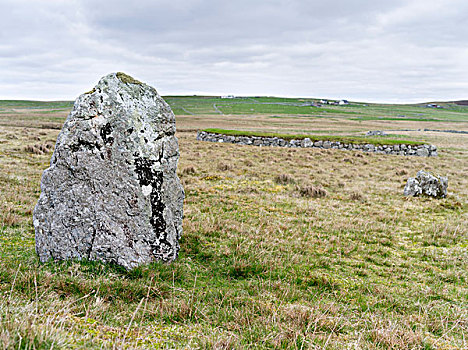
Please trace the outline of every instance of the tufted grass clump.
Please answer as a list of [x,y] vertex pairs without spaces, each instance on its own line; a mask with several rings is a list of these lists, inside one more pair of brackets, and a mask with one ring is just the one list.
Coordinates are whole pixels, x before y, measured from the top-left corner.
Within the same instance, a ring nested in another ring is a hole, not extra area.
[[186,166],[188,167],[184,167],[182,171],[182,174],[187,175],[194,175],[196,172],[196,168],[193,166]]
[[228,163],[223,163],[219,164],[217,168],[219,168],[217,169],[224,172],[225,171],[230,171],[234,169],[233,165]]
[[321,187],[319,187],[311,185],[307,185],[299,188],[299,192],[302,197],[317,198],[321,198],[327,196],[328,192],[324,189]]
[[274,180],[277,184],[285,185],[290,184],[295,184],[296,182],[296,181],[291,175],[287,174],[280,174],[276,176]]
[[44,154],[49,152],[54,149],[54,144],[50,142],[47,142],[47,143],[31,145],[26,145],[28,146],[23,147],[23,149],[25,152],[39,155]]
[[349,195],[350,200],[355,201],[360,201],[364,200],[364,197],[360,192],[354,191]]

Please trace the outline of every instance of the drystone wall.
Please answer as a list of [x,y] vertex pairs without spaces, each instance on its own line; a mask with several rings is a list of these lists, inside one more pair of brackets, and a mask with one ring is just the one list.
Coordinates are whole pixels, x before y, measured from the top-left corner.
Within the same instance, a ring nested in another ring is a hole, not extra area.
[[200,131],[197,134],[197,140],[204,141],[224,143],[234,143],[242,145],[249,145],[265,147],[275,146],[278,147],[305,148],[316,147],[314,148],[331,149],[356,150],[368,152],[374,152],[380,154],[387,154],[411,156],[437,156],[437,147],[433,145],[408,145],[404,144],[390,145],[359,144],[345,143],[337,141],[313,141],[309,138],[288,140],[276,137],[240,136],[225,135]]

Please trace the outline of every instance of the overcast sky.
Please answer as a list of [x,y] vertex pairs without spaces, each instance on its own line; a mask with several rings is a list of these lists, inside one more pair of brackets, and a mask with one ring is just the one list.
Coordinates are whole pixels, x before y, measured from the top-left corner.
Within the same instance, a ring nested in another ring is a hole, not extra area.
[[401,102],[416,102],[434,100],[468,99],[468,0],[269,0],[139,0],[132,1],[84,0],[0,0],[0,99],[74,99],[80,94],[91,89],[100,77],[111,72],[122,71],[157,88],[160,94],[208,94],[263,95],[341,98],[360,101]]

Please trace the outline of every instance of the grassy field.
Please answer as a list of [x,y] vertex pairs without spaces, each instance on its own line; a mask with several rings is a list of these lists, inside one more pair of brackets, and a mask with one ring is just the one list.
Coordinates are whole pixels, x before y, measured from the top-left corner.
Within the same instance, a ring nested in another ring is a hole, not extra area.
[[167,96],[166,100],[172,107],[176,115],[237,114],[249,115],[266,114],[295,115],[308,116],[312,118],[325,117],[352,118],[358,120],[399,120],[428,122],[435,121],[466,121],[466,116],[468,112],[468,106],[460,106],[453,103],[441,103],[442,109],[426,108],[426,104],[404,105],[391,105],[356,103],[341,106],[325,105],[321,107],[314,107],[310,105],[319,101],[315,99],[308,99],[261,97],[247,97],[231,99],[222,99],[218,97],[187,97]]
[[[0,101],[0,349],[19,349],[248,348],[323,349],[467,349],[468,338],[468,135],[419,131],[424,128],[443,130],[468,130],[468,108],[451,105],[438,110],[415,106],[368,105],[317,107],[260,104],[265,103],[305,103],[312,100],[253,98],[241,103],[212,98],[167,97],[176,114],[181,157],[178,171],[186,191],[184,229],[179,259],[170,266],[156,263],[128,272],[118,267],[92,262],[39,263],[34,250],[34,231],[31,214],[40,192],[41,173],[48,166],[56,137],[70,107],[69,102]],[[368,130],[391,130],[397,136],[438,145],[439,157],[428,158],[393,156],[339,150],[266,148],[195,141],[196,129],[215,128],[295,134],[340,135],[361,135]],[[405,198],[402,194],[406,179],[422,169],[449,176],[449,196],[445,199]],[[213,102],[222,114],[213,110]],[[304,108],[313,112],[297,112]]]

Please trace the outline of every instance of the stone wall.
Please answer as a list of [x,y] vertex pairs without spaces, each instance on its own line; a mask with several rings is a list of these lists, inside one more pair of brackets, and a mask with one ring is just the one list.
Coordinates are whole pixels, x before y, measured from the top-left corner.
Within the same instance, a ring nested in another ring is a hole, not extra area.
[[251,145],[265,147],[273,146],[280,147],[291,147],[296,148],[300,147],[305,148],[312,147],[326,149],[358,150],[368,152],[374,152],[380,154],[387,154],[411,156],[437,156],[437,147],[433,145],[408,145],[404,144],[390,145],[356,144],[344,143],[337,141],[313,141],[309,138],[301,139],[286,140],[281,138],[275,137],[241,136],[236,136],[210,133],[200,130],[197,134],[197,140],[204,141],[224,143],[234,143],[242,145]]

